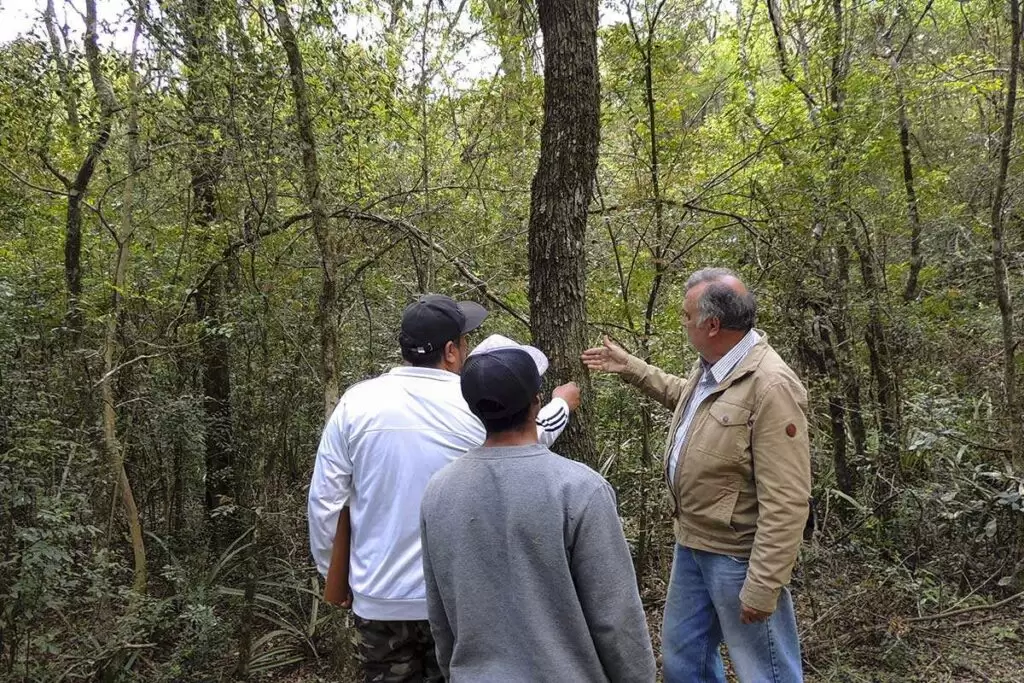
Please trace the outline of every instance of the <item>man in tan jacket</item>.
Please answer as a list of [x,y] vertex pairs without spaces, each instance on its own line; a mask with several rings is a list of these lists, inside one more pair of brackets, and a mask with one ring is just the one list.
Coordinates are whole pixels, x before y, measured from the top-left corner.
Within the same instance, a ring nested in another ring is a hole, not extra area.
[[664,470],[673,505],[676,546],[663,623],[663,664],[666,683],[726,681],[718,646],[724,640],[741,683],[802,681],[801,657],[792,600],[787,588],[802,538],[810,493],[810,465],[806,410],[806,392],[799,379],[770,346],[765,334],[754,329],[756,302],[735,273],[718,267],[697,271],[687,282],[683,313],[688,338],[700,356],[687,379],[672,376],[627,353],[606,338],[602,347],[585,350],[581,357],[589,369],[615,373],[674,412],[664,457]]

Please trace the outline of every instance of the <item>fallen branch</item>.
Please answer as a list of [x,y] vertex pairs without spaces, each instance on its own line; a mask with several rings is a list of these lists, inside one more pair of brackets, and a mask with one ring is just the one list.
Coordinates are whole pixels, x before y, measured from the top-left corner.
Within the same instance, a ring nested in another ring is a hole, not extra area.
[[[886,632],[895,630],[900,636],[911,630],[906,627],[912,624],[923,624],[969,613],[994,610],[1007,605],[1017,600],[1024,598],[1024,590],[1014,595],[995,603],[950,610],[933,615],[906,618],[897,616],[888,618],[885,623],[868,625],[843,634],[829,641],[817,643],[809,642],[804,655],[810,657],[827,647],[838,648],[850,645],[870,635]],[[954,627],[974,625],[974,621],[962,621],[949,626]],[[929,626],[924,628],[935,628],[935,626]]]
[[1008,454],[1014,452],[1010,449],[1001,447],[987,445],[969,440],[947,429],[939,431],[939,435],[943,436],[964,445],[970,446],[984,450],[994,452]]
[[909,618],[904,620],[907,623],[917,623],[943,619],[968,613],[993,610],[1013,602],[1016,600],[1024,598],[1024,590],[1014,595],[998,602],[986,605],[980,605],[951,610],[933,615]]
[[955,630],[968,627],[976,626],[1001,620],[1012,620],[1016,617],[998,614],[996,615],[989,615],[981,618],[958,621],[950,623],[939,623],[928,627],[934,629],[948,629]]

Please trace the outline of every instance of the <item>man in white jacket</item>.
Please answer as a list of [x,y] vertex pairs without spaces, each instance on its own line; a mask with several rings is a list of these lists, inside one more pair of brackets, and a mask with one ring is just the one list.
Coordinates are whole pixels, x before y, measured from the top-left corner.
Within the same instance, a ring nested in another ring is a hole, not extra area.
[[[321,574],[328,578],[325,599],[353,609],[357,634],[357,647],[367,682],[442,681],[429,628],[419,529],[419,508],[429,478],[444,466],[485,441],[484,425],[471,413],[460,391],[459,373],[468,354],[467,334],[480,325],[488,313],[480,305],[427,294],[404,310],[399,342],[406,365],[348,388],[324,429],[309,490],[308,511],[311,551]],[[570,412],[579,404],[579,389],[572,383],[554,388],[552,401],[541,410],[536,420],[539,442],[549,446],[565,428]]]

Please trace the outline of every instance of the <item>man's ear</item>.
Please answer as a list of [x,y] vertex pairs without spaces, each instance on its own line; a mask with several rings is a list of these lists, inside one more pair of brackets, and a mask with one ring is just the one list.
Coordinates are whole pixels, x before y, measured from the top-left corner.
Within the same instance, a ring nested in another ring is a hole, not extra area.
[[442,355],[444,361],[450,363],[454,363],[458,360],[459,354],[459,347],[457,341],[447,341],[444,346]]
[[716,317],[711,317],[706,320],[707,332],[709,336],[713,336],[717,334],[721,329],[721,324],[720,320]]

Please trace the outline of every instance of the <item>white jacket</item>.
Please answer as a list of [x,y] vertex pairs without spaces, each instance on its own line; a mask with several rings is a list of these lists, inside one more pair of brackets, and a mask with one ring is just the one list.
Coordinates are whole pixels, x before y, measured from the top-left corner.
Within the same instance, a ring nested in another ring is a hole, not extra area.
[[[362,618],[376,620],[427,620],[427,611],[419,525],[420,503],[428,481],[434,473],[486,439],[483,425],[469,410],[461,394],[459,375],[438,369],[402,366],[376,378],[352,386],[344,394],[323,431],[308,496],[308,516],[311,551],[321,575],[327,576],[338,517],[343,507],[350,506],[352,532],[349,581],[353,596],[353,611]],[[542,409],[537,421],[540,443],[550,446],[567,425],[569,411],[566,402],[555,398]]]

